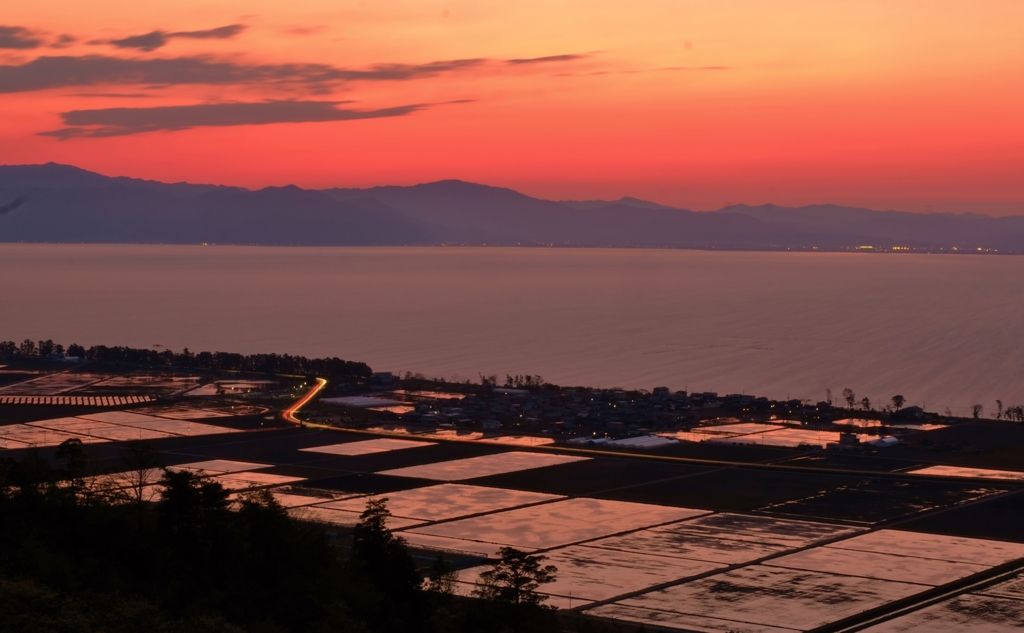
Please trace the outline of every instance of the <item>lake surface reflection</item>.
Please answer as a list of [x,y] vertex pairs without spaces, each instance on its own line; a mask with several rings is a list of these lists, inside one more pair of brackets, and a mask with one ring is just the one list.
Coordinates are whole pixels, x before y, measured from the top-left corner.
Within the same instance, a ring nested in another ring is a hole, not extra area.
[[996,398],[1008,406],[1024,402],[1024,257],[715,252],[658,250],[500,248],[305,248],[0,244],[1,337],[12,340],[50,338],[63,343],[110,344],[250,352],[270,351],[368,361],[376,370],[420,372],[428,376],[477,379],[479,374],[537,374],[560,384],[704,390],[820,400],[847,387],[879,404],[899,392],[910,403],[964,414],[977,402],[994,411]]

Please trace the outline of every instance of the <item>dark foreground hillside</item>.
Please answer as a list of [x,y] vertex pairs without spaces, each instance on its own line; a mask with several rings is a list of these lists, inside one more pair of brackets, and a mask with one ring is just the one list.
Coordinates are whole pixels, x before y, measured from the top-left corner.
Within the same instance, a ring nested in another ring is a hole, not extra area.
[[423,572],[425,583],[403,543],[384,527],[386,508],[364,513],[364,521],[348,534],[329,534],[321,527],[292,519],[268,492],[249,493],[231,507],[222,485],[188,471],[169,472],[156,469],[160,454],[144,444],[129,444],[122,454],[123,465],[141,473],[163,474],[164,496],[153,504],[131,492],[106,493],[86,485],[91,465],[78,441],[69,441],[56,452],[64,467],[54,468],[37,453],[0,461],[0,631],[52,633],[130,632],[173,633],[271,633],[465,631],[548,630],[555,624],[553,612],[534,606],[511,610],[500,600],[456,599],[451,592],[450,571],[441,560]]

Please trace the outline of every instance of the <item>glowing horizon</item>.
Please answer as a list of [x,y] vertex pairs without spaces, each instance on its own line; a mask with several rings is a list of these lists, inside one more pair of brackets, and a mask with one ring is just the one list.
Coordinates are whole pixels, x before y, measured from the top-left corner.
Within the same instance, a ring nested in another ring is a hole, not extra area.
[[258,6],[233,0],[185,0],[160,8],[113,0],[85,5],[62,0],[8,7],[0,27],[0,164],[63,162],[109,175],[247,186],[354,187],[457,179],[502,186],[547,199],[613,199],[630,196],[702,211],[731,203],[799,205],[829,203],[918,211],[973,211],[998,215],[1024,213],[1024,81],[1024,48],[1018,40],[1024,5],[1010,0],[987,1],[982,7],[951,3],[838,2],[725,0],[718,2],[652,1],[627,5],[606,1],[496,5],[476,0],[446,2],[298,0],[289,4]]

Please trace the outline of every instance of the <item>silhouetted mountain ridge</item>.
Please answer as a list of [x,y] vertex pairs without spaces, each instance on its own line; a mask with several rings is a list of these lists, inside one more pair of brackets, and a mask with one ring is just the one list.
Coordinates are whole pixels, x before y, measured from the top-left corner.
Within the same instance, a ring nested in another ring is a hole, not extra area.
[[167,183],[123,177],[109,177],[66,165],[52,164],[0,166],[0,204],[7,210],[0,217],[0,241],[58,242],[217,243],[284,245],[424,245],[445,243],[477,245],[545,245],[751,249],[846,249],[868,244],[883,248],[898,245],[926,249],[993,249],[1024,253],[1024,216],[994,218],[980,215],[920,214],[827,205],[798,207],[734,205],[714,212],[695,212],[628,197],[615,201],[552,201],[530,197],[510,189],[448,179],[411,186],[310,190],[291,185],[254,190],[209,184]]

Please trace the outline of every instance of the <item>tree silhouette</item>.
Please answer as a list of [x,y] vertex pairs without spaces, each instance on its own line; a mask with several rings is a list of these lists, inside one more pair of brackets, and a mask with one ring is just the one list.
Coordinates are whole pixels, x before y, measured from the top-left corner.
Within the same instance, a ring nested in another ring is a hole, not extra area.
[[854,392],[849,388],[844,388],[843,393],[843,398],[847,403],[849,408],[852,409],[855,407],[856,399]]
[[871,405],[870,401],[868,397],[864,397],[861,401],[861,405],[862,407],[865,411],[869,411],[871,409]]
[[972,408],[973,419],[978,419],[983,411],[984,407],[980,404],[975,404]]
[[892,397],[892,403],[896,411],[900,411],[905,403],[905,398],[901,395],[898,394]]
[[537,555],[531,555],[511,547],[503,547],[499,550],[501,558],[493,564],[492,568],[480,574],[477,589],[473,592],[475,596],[494,605],[500,611],[507,611],[506,620],[512,623],[513,631],[518,632],[537,615],[543,615],[547,608],[541,605],[548,598],[536,592],[541,585],[550,583],[556,580],[557,568],[552,565],[542,565],[546,557]]
[[439,553],[431,568],[424,588],[429,592],[446,596],[450,596],[454,594],[455,584],[459,576],[458,571]]
[[420,587],[422,581],[416,570],[415,564],[407,549],[405,540],[394,535],[387,526],[387,521],[392,516],[386,505],[387,498],[369,499],[359,521],[353,530],[353,557],[372,584],[382,592],[399,602],[410,599]]
[[145,504],[149,501],[153,491],[152,486],[159,479],[158,474],[161,467],[161,453],[154,448],[149,442],[139,441],[130,441],[126,445],[121,455],[121,462],[127,469],[118,475],[119,483],[123,486],[131,502],[136,508],[138,528],[141,533]]
[[83,476],[87,463],[87,459],[84,451],[82,447],[82,441],[78,438],[69,438],[60,444],[55,454],[56,458],[65,461],[65,468],[71,489],[75,495],[79,495],[85,485]]

